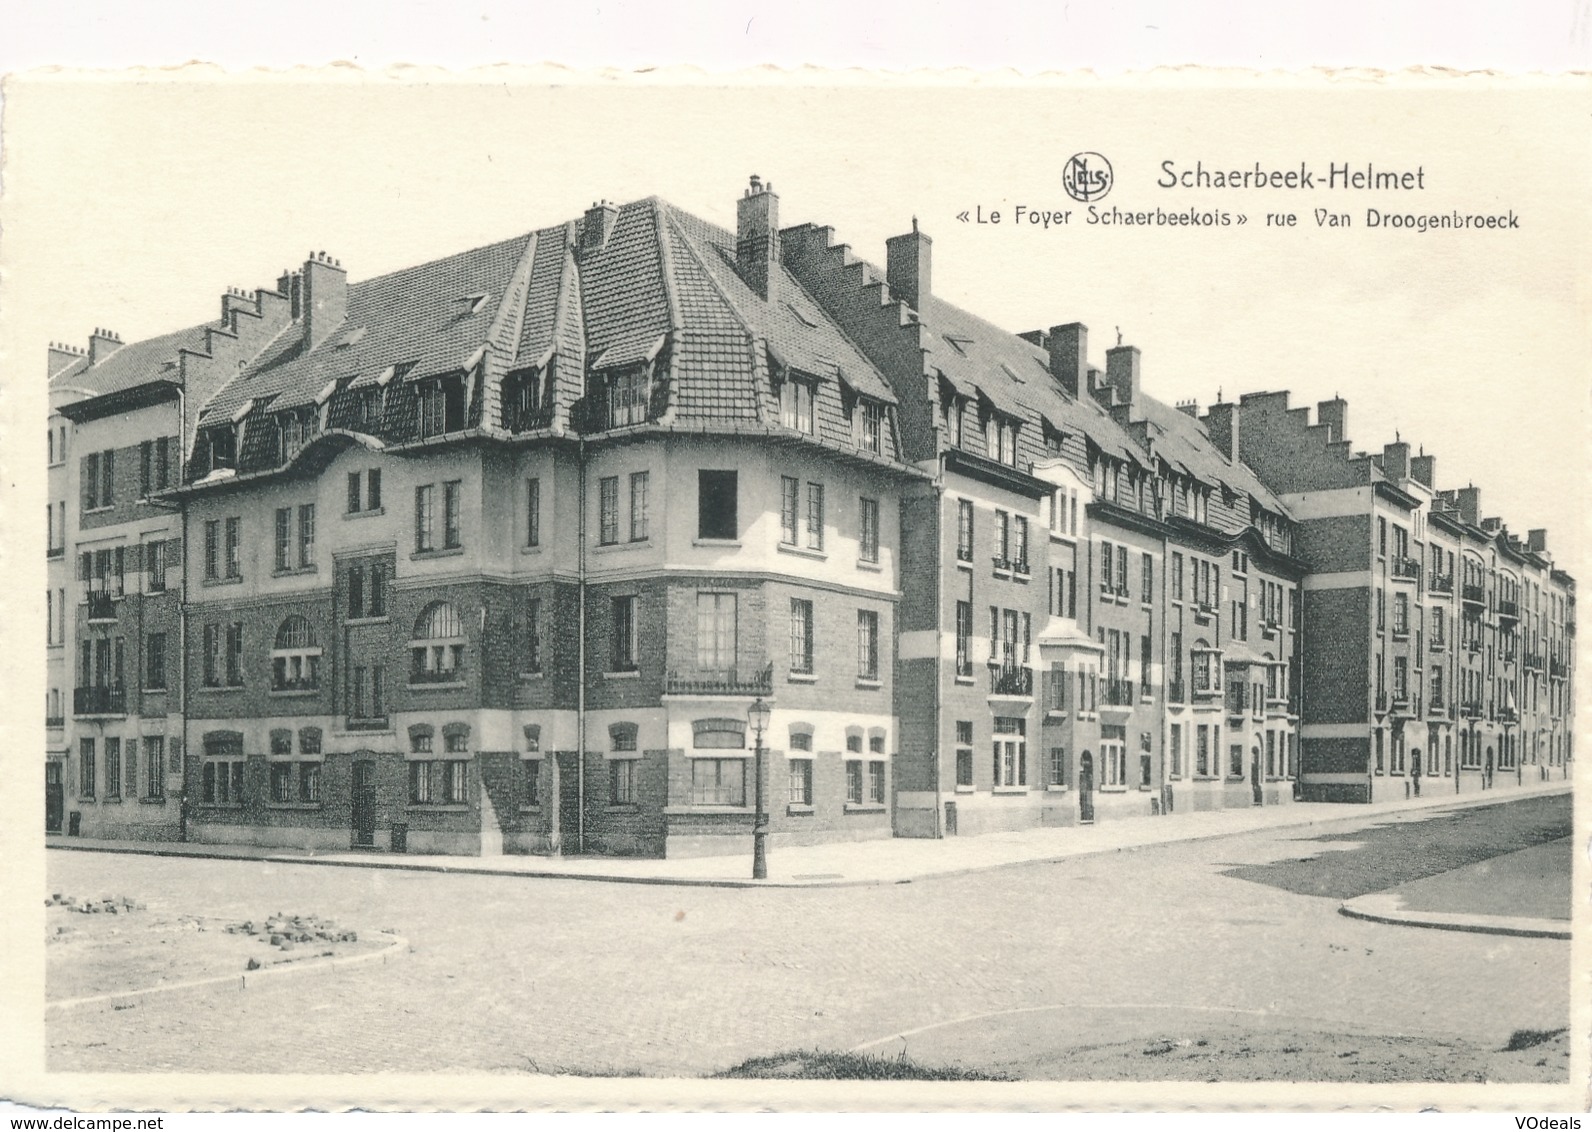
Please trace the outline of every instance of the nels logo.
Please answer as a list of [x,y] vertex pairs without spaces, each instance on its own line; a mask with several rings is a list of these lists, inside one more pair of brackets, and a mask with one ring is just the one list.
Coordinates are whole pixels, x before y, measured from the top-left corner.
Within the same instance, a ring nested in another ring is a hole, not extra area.
[[1100,200],[1108,194],[1113,184],[1112,166],[1103,155],[1090,151],[1075,154],[1069,158],[1063,171],[1063,186],[1071,198],[1080,202],[1090,202]]

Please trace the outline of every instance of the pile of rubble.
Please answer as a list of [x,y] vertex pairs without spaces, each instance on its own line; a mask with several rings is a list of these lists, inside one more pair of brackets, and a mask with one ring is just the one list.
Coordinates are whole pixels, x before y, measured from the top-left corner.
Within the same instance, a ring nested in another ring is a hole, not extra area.
[[289,915],[279,912],[262,922],[246,921],[227,925],[226,932],[254,936],[268,941],[270,945],[285,950],[292,950],[296,945],[319,942],[357,942],[357,931],[338,929],[335,922],[311,915]]
[[121,914],[146,910],[146,904],[124,895],[93,900],[55,893],[46,900],[46,907],[58,906],[70,911],[88,914]]

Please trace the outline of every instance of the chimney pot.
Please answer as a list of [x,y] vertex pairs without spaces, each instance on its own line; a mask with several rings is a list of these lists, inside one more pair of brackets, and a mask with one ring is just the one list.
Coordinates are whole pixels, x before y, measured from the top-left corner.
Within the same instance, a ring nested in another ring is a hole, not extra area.
[[1214,446],[1232,463],[1240,462],[1240,435],[1239,404],[1219,402],[1210,406],[1205,422],[1208,434]]

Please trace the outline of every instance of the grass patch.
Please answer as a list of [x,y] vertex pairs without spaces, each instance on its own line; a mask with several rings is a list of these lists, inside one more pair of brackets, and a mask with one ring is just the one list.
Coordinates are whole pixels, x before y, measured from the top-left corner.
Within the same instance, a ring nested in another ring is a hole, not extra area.
[[1550,1041],[1567,1032],[1566,1027],[1552,1030],[1517,1029],[1511,1035],[1502,1052],[1514,1052],[1532,1048]]
[[903,1053],[893,1056],[810,1050],[799,1050],[770,1056],[749,1059],[732,1068],[713,1075],[717,1078],[736,1079],[899,1080],[991,1081],[1010,1080],[1006,1076],[967,1069],[919,1065]]

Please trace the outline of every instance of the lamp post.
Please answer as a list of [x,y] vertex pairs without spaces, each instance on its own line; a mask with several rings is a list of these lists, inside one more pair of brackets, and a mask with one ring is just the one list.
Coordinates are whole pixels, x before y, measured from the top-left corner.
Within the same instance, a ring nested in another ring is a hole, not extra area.
[[766,848],[768,817],[765,801],[764,778],[764,753],[763,738],[770,719],[771,709],[760,695],[748,709],[747,720],[755,735],[755,803],[753,833],[753,879],[760,880],[767,878],[767,852]]

